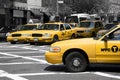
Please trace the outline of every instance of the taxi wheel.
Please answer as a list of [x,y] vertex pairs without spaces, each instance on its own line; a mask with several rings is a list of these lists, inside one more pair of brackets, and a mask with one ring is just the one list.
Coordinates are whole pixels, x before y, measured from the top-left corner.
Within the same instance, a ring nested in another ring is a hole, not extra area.
[[75,39],[75,34],[72,34],[71,39]]
[[73,72],[80,72],[85,71],[88,65],[87,62],[86,58],[79,52],[72,52],[69,54],[68,55],[65,60],[66,66],[68,70],[68,71]]
[[59,41],[58,36],[56,34],[53,39],[53,42],[55,42]]
[[9,42],[12,44],[16,44],[16,42]]
[[30,42],[30,45],[35,45],[35,43],[34,42]]
[[92,37],[96,37],[96,33],[94,32],[92,32]]

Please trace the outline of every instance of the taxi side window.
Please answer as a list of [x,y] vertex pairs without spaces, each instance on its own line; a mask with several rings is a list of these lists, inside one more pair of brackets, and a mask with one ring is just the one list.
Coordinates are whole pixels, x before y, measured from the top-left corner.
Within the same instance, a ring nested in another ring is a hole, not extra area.
[[64,27],[62,23],[60,26],[60,30],[64,30]]
[[64,25],[66,29],[66,30],[71,29],[71,28],[68,24],[64,24]]
[[109,40],[120,40],[120,29],[118,29],[113,32],[109,34]]

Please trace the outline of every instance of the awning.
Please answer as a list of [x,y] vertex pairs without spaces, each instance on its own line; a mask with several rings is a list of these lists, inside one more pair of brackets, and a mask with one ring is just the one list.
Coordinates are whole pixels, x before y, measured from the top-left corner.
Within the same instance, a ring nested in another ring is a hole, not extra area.
[[34,16],[43,16],[43,12],[41,12],[38,10],[30,10]]

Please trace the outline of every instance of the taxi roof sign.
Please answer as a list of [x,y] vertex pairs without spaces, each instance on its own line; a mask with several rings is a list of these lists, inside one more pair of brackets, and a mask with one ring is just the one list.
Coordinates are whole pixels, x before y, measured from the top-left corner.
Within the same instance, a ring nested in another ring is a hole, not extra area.
[[33,22],[33,20],[31,18],[28,23],[32,24]]
[[30,24],[36,23],[40,23],[40,20],[38,19],[31,19],[27,22]]

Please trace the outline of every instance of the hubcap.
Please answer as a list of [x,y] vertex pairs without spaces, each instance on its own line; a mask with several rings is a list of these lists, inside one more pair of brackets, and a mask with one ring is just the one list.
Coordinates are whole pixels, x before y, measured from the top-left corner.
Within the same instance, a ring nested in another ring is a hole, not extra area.
[[77,67],[81,64],[79,59],[74,59],[73,61],[73,65]]

